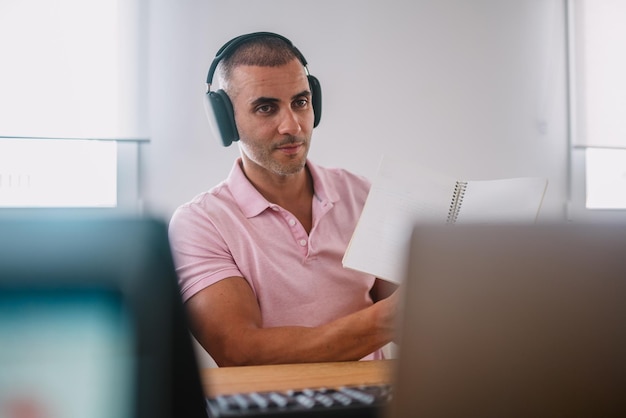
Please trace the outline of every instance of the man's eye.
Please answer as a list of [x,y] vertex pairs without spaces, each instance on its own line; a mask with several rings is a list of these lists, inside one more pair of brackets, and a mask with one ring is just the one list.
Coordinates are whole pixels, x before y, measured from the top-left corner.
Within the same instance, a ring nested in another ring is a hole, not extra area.
[[273,106],[269,105],[263,105],[258,107],[257,106],[256,110],[258,113],[265,114],[271,113],[273,110]]
[[294,102],[294,107],[299,108],[303,108],[307,107],[308,103],[309,103],[308,99],[299,99]]

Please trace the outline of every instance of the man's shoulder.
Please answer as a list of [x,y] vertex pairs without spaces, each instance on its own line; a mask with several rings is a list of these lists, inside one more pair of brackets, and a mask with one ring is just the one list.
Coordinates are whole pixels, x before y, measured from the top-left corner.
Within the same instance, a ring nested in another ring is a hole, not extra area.
[[177,212],[201,212],[206,213],[217,209],[218,211],[220,207],[229,206],[233,203],[233,199],[228,189],[226,182],[222,182],[208,190],[198,194],[188,201],[184,203],[177,208]]
[[337,201],[343,196],[350,195],[359,198],[365,198],[368,193],[372,183],[365,177],[344,168],[328,167],[322,167],[313,165],[312,170],[317,190],[321,192],[332,201]]
[[329,167],[321,166],[311,163],[310,164],[311,166],[320,177],[336,182],[346,183],[352,185],[359,185],[369,187],[371,182],[364,176],[344,168],[338,167]]

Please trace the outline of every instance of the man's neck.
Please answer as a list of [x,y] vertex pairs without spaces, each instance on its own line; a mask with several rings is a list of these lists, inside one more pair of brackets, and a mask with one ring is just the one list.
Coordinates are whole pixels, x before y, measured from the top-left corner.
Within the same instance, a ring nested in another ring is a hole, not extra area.
[[289,204],[302,199],[311,200],[313,196],[313,185],[311,175],[306,167],[299,172],[289,175],[278,175],[256,176],[252,173],[244,172],[246,176],[259,192],[269,201],[284,207],[290,206]]
[[309,233],[312,225],[312,213],[311,211],[314,192],[312,176],[306,166],[297,173],[289,175],[279,175],[272,173],[249,170],[242,163],[242,168],[247,178],[260,193],[270,202],[276,204],[289,211],[296,217]]

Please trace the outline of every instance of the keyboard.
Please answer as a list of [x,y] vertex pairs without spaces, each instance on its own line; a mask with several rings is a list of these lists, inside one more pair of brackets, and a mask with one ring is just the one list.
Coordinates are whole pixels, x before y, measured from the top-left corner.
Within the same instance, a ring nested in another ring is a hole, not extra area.
[[363,386],[347,386],[334,389],[327,389],[323,388],[283,391],[241,393],[207,398],[207,406],[209,417],[213,418],[230,417],[251,417],[308,418],[319,417],[330,418],[334,417],[351,418],[376,418],[382,416],[382,411],[391,399],[392,393],[390,385],[386,384]]

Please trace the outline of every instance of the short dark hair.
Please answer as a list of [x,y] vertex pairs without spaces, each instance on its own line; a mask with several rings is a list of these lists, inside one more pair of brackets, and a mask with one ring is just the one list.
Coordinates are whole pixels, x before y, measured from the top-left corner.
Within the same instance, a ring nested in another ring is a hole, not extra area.
[[216,72],[221,82],[230,80],[233,69],[239,66],[244,65],[275,67],[284,65],[295,59],[301,60],[301,54],[294,46],[277,37],[268,35],[264,36],[254,37],[241,43],[229,56],[223,58],[218,65]]

